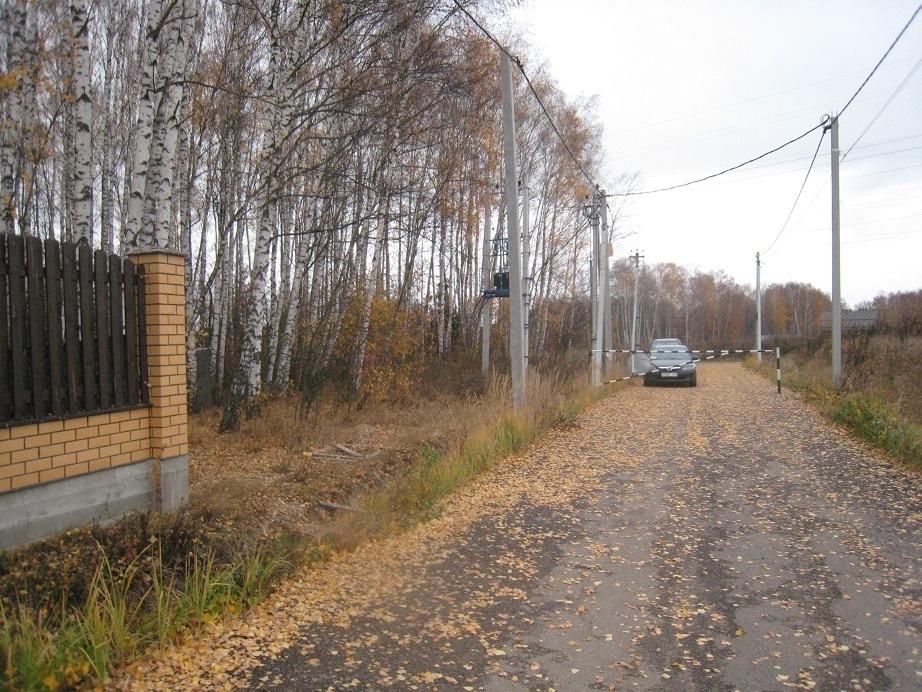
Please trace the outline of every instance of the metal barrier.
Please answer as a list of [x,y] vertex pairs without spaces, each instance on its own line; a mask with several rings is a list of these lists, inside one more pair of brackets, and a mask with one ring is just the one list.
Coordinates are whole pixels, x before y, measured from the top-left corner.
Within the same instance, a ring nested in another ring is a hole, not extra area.
[[[725,355],[736,354],[747,354],[774,353],[776,360],[776,372],[777,392],[781,395],[781,360],[780,347],[775,349],[753,350],[737,349],[713,350],[666,349],[644,350],[593,350],[589,353],[618,354],[636,354],[669,353],[713,354],[702,358],[693,358],[692,362],[700,362],[717,358]],[[601,382],[601,385],[617,383],[644,376],[646,372]]]

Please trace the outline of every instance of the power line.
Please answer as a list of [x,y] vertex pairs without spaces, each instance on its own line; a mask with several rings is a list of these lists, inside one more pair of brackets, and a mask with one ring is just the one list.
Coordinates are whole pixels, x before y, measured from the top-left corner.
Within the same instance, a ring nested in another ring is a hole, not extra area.
[[848,108],[872,77],[905,33],[922,9],[922,4],[920,4],[901,31],[861,85],[841,110],[836,117],[840,117]]
[[528,87],[565,150],[583,176],[596,191],[600,190],[599,186],[592,178],[570,148],[544,104],[531,81],[520,58],[512,53],[497,39],[457,0],[453,0],[454,5],[502,52],[506,54],[518,68]]
[[920,59],[892,94],[851,146],[843,155],[841,160],[845,159],[851,151],[874,124],[910,80],[922,64],[922,57]]
[[688,186],[721,176],[725,174],[741,168],[770,155],[806,137],[818,129],[824,128],[829,120],[829,116],[824,116],[824,119],[817,125],[800,135],[771,150],[744,162],[721,171],[707,176],[676,185],[651,190],[622,193],[614,193],[615,196],[636,196],[668,191]]
[[[645,191],[621,193],[621,196],[635,196],[668,191],[688,186],[714,178],[736,170],[776,152],[805,137],[820,127],[826,127],[830,116],[825,116],[823,122],[818,126],[811,129],[799,136],[774,149],[747,161],[714,174],[676,185]],[[922,9],[921,3],[911,17],[884,54],[859,87],[834,118],[837,119],[844,113],[861,92],[902,37]]]
[[793,214],[799,200],[802,194],[815,162],[826,133],[826,129],[824,128],[803,182],[792,207],[782,227],[771,244],[761,255],[765,255],[770,251],[781,236],[788,224]]

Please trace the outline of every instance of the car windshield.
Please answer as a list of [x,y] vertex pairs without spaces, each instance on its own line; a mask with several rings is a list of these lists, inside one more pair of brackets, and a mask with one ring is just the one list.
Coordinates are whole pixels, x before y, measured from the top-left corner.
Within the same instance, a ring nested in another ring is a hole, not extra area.
[[650,356],[651,360],[659,362],[669,361],[685,363],[691,361],[691,354],[686,350],[679,352],[652,352]]

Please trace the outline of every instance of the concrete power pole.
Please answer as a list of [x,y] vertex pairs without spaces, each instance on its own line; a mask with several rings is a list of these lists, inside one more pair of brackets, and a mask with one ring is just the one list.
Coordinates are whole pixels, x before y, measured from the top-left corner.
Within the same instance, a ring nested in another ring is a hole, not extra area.
[[611,246],[609,240],[608,213],[606,193],[603,189],[600,193],[601,201],[601,264],[602,269],[601,280],[602,292],[602,334],[603,366],[606,370],[605,376],[608,376],[607,368],[610,360],[609,352],[613,349],[612,336],[611,295],[610,282],[610,268]]
[[597,191],[584,207],[584,212],[590,222],[592,240],[590,256],[590,311],[591,333],[591,353],[590,364],[591,384],[596,385],[601,385],[602,346],[603,342],[601,313],[602,307],[601,291],[600,244],[600,234],[599,199]]
[[528,184],[527,174],[523,172],[522,177],[522,271],[523,281],[522,285],[523,293],[522,299],[523,307],[524,339],[524,354],[526,369],[529,365],[530,337],[530,312],[531,278],[530,231],[530,188]]
[[518,205],[518,182],[516,162],[515,119],[514,113],[512,73],[510,56],[500,48],[503,135],[504,149],[504,175],[508,237],[508,254],[510,281],[510,349],[513,402],[516,409],[520,409],[524,405],[526,378],[527,373],[524,346],[525,340],[524,331],[520,237]]
[[834,387],[838,389],[841,383],[842,316],[841,311],[840,268],[840,219],[839,196],[839,163],[838,116],[833,116],[828,126],[831,130],[831,144],[832,232],[832,378]]
[[[488,198],[484,209],[483,266],[482,271],[483,291],[489,291],[493,288],[492,281],[491,250],[492,246],[491,237],[491,224],[492,212],[488,193]],[[488,298],[484,298],[484,304],[482,312],[482,372],[485,377],[489,374],[490,364],[490,340],[492,301]]]
[[635,353],[637,345],[638,304],[640,267],[640,262],[643,257],[635,249],[635,254],[629,258],[635,263],[635,282],[634,291],[633,314],[631,333],[631,374],[637,374],[636,367]]
[[755,347],[757,351],[761,351],[757,355],[759,363],[762,359],[761,349],[762,351],[762,304],[761,295],[760,272],[760,253],[756,252],[756,297],[757,309],[756,332],[756,343]]

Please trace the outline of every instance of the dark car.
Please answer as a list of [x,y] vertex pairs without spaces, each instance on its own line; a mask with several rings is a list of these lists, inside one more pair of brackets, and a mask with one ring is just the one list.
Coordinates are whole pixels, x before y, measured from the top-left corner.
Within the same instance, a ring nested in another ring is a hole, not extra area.
[[685,348],[680,339],[676,338],[660,338],[658,339],[654,339],[651,343],[651,351],[660,350],[675,350]]
[[669,350],[651,350],[650,357],[651,369],[644,374],[644,386],[663,384],[681,383],[693,387],[697,385],[697,372],[693,358],[687,347],[681,346],[675,347],[671,346],[664,347]]

